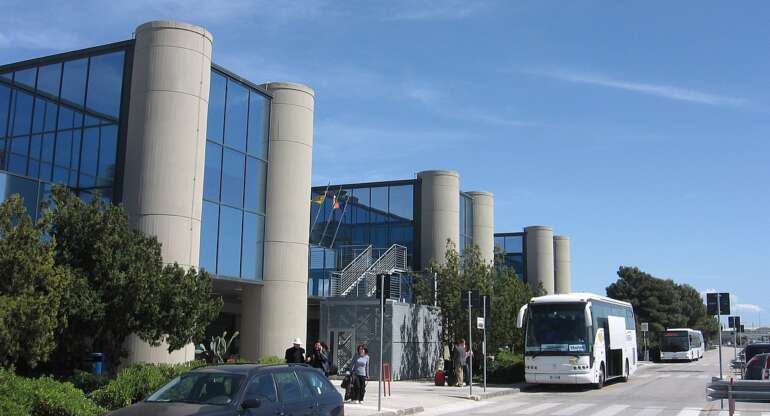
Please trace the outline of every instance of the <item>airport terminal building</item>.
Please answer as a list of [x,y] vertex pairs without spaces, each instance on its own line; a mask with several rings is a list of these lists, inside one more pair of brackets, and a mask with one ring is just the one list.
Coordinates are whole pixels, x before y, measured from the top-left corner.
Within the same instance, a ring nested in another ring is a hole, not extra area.
[[[30,212],[37,214],[53,183],[65,184],[85,200],[97,196],[124,205],[133,227],[159,238],[164,262],[202,268],[213,274],[215,290],[225,298],[225,309],[210,331],[240,330],[239,354],[248,359],[281,355],[293,338],[327,338],[321,319],[321,304],[327,300],[350,297],[365,298],[373,294],[367,276],[389,263],[406,275],[444,257],[448,239],[462,252],[470,244],[478,246],[484,259],[494,262],[496,247],[525,280],[542,282],[551,292],[569,290],[569,239],[565,244],[546,227],[527,227],[518,247],[506,243],[509,234],[494,234],[494,196],[489,192],[461,190],[459,172],[444,170],[425,171],[405,180],[372,183],[336,184],[311,188],[315,91],[301,84],[283,82],[253,83],[212,62],[213,35],[201,27],[173,21],[152,21],[136,27],[134,39],[0,66],[0,198],[21,193]],[[194,345],[169,354],[164,346],[151,347],[137,339],[129,339],[129,361],[174,362],[193,359]],[[394,302],[408,302],[408,284]]]

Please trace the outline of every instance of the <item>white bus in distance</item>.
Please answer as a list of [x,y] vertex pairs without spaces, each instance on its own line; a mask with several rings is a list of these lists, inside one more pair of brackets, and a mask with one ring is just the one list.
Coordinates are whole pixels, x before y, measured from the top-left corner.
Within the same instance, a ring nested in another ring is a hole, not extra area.
[[525,342],[525,379],[527,383],[540,384],[591,384],[597,388],[602,388],[607,380],[618,378],[625,382],[637,369],[637,347],[634,312],[631,304],[606,297],[587,293],[572,293],[531,298],[528,304],[521,307],[517,319],[517,327],[526,327]]
[[668,330],[661,335],[660,357],[662,361],[675,360],[685,360],[689,361],[698,360],[704,356],[704,342],[702,332],[688,328],[674,328]]

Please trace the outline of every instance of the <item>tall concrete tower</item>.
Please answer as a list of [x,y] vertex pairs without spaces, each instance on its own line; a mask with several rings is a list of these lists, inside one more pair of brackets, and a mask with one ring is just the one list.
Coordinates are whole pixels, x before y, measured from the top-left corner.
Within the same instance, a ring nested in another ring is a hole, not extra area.
[[248,359],[255,359],[266,356],[281,356],[294,338],[306,339],[307,325],[307,299],[309,220],[310,205],[314,107],[314,91],[307,86],[290,83],[270,83],[265,86],[272,95],[270,122],[265,229],[263,283],[261,287],[254,285],[245,288],[242,299],[241,354]]
[[552,227],[546,226],[531,226],[525,228],[526,236],[526,257],[527,277],[528,281],[533,288],[537,288],[541,283],[547,294],[554,294],[554,244]]
[[[175,262],[187,267],[198,265],[207,120],[213,36],[203,28],[185,23],[169,21],[154,21],[143,24],[136,29],[128,121],[123,200],[132,226],[146,234],[155,235],[162,244],[162,256],[165,263]],[[129,352],[128,362],[179,362],[194,359],[193,344],[169,354],[166,345],[152,347],[133,336],[126,341]]]
[[569,237],[565,236],[554,236],[553,238],[555,273],[555,280],[554,289],[556,294],[567,294],[571,292],[571,264],[570,241]]
[[447,240],[451,240],[459,251],[459,200],[460,196],[459,175],[456,171],[434,170],[419,172],[417,177],[420,181],[420,207],[421,221],[420,267],[424,268],[428,266],[431,260],[444,261],[445,257]]
[[474,244],[478,246],[483,260],[488,264],[493,264],[494,260],[494,201],[493,194],[489,192],[476,191],[466,193],[472,197],[473,216],[472,217],[473,223],[472,227]]

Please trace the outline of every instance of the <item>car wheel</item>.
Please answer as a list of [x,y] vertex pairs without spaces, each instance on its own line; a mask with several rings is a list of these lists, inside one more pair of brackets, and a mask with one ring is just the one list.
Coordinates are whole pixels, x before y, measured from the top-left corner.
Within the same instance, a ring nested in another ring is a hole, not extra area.
[[605,383],[605,368],[603,362],[600,367],[599,379],[597,383],[594,384],[594,388],[598,390],[603,388]]

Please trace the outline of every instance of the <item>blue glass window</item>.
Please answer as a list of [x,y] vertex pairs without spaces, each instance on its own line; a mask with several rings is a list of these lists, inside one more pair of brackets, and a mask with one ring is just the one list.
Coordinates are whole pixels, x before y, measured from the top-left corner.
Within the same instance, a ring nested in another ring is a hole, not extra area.
[[64,62],[62,87],[61,88],[61,99],[77,105],[82,106],[85,98],[86,74],[88,63],[88,58]]
[[82,142],[80,172],[80,187],[94,187],[97,173],[97,167],[99,152],[99,128],[85,128]]
[[218,247],[217,274],[221,276],[232,277],[239,277],[240,275],[243,211],[221,205],[220,210],[219,238]]
[[46,102],[44,125],[44,131],[51,131],[55,130],[57,121],[57,105],[50,102]]
[[38,203],[38,182],[33,180],[27,179],[4,173],[0,173],[0,197],[3,201],[14,194],[19,194],[22,198],[28,213],[35,219]]
[[222,142],[223,137],[225,108],[226,88],[226,78],[213,70],[211,76],[209,99],[207,129],[207,138],[218,142]]
[[267,166],[265,162],[251,157],[247,157],[245,195],[245,208],[249,210],[256,211],[264,214],[265,206]]
[[98,171],[99,185],[108,185],[112,183],[115,175],[118,133],[116,125],[105,126],[100,128],[99,166]]
[[249,98],[249,91],[242,85],[231,80],[227,84],[225,131],[224,143],[239,150],[246,151],[246,139]]
[[414,219],[413,186],[409,185],[404,185],[400,186],[390,186],[389,205],[389,211],[391,214],[391,221],[410,221]]
[[262,216],[246,212],[244,213],[243,228],[242,270],[242,277],[246,279],[251,279],[262,280],[263,239],[264,231],[264,217]]
[[61,78],[61,70],[62,64],[58,63],[40,67],[38,75],[37,89],[38,91],[55,97],[59,97],[59,89]]
[[243,206],[244,180],[244,171],[245,155],[231,149],[225,148],[223,155],[223,168],[221,201],[226,204],[241,207]]
[[222,146],[209,142],[208,142],[206,146],[205,172],[204,177],[204,198],[216,201],[219,201],[220,193],[221,170],[222,156]]
[[37,73],[37,68],[23,69],[25,70],[16,71],[14,77],[14,82],[21,85],[24,85],[31,88],[35,88],[36,77]]
[[219,206],[213,202],[204,201],[202,210],[201,233],[201,244],[199,262],[201,269],[205,269],[212,273],[216,273],[217,244],[219,213]]
[[248,145],[248,153],[267,161],[268,138],[269,128],[269,99],[262,94],[252,91],[250,95],[249,118]]
[[371,203],[370,205],[372,209],[370,215],[371,222],[378,223],[385,222],[387,221],[388,205],[388,187],[373,187],[371,190]]
[[93,111],[118,118],[120,107],[123,76],[124,52],[120,51],[118,52],[91,57],[88,81],[88,94],[86,107]]
[[0,137],[5,137],[6,133],[6,129],[8,125],[8,113],[10,108],[11,92],[10,88],[0,85]]
[[29,134],[31,126],[33,99],[31,95],[23,92],[17,91],[15,95],[15,115],[13,119],[13,130],[12,135],[14,136],[26,134]]

